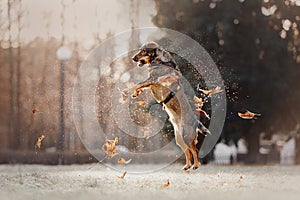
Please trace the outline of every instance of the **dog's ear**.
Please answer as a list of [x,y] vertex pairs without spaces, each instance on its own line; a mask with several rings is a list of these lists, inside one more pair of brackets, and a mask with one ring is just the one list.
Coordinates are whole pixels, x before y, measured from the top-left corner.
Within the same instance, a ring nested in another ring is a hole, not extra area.
[[156,50],[157,58],[161,61],[165,63],[168,62],[173,61],[173,59],[169,52],[168,52],[165,50],[161,48],[157,48]]

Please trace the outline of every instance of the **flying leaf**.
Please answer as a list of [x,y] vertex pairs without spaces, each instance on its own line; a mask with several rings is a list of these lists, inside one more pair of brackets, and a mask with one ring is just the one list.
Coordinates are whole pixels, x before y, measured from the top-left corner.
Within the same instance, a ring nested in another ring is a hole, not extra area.
[[214,89],[210,90],[206,90],[199,88],[198,90],[206,95],[210,95],[218,93],[222,91],[221,89],[222,88],[218,86]]
[[42,142],[45,138],[45,136],[44,135],[40,135],[37,139],[35,146],[36,148],[40,149],[42,144]]
[[254,119],[258,116],[261,116],[261,114],[253,113],[247,110],[245,113],[242,113],[238,112],[238,116],[244,119]]
[[104,143],[103,148],[106,152],[109,157],[112,158],[117,154],[116,146],[118,142],[118,136],[117,138],[116,136],[114,140],[106,140],[105,145]]
[[132,159],[127,160],[127,162],[124,158],[120,157],[122,158],[119,158],[118,163],[121,164],[129,164],[130,163]]
[[167,178],[167,182],[162,185],[162,188],[167,188],[170,184],[169,178],[168,180]]
[[201,98],[196,97],[198,96],[194,96],[194,105],[198,108],[196,109],[200,109],[201,110],[203,106],[203,99]]
[[200,114],[200,115],[205,117],[209,119],[210,119],[210,116],[204,111],[200,109],[196,109],[195,112],[196,114]]
[[125,172],[120,176],[117,176],[118,178],[123,179],[124,179],[124,178],[127,173],[127,171],[123,171]]

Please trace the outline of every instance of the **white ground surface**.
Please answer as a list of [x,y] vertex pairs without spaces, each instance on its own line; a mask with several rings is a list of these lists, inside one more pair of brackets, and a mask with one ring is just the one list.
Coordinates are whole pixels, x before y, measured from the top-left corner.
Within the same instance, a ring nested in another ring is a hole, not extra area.
[[[196,171],[192,171],[189,173],[182,171],[180,165],[173,165],[156,172],[144,174],[127,174],[123,180],[116,177],[122,173],[97,164],[90,165],[53,166],[35,165],[0,165],[0,199],[6,200],[15,199],[37,199],[41,200],[56,199],[108,199],[112,200],[117,199],[134,199],[145,200],[149,199],[153,200],[168,199],[247,199],[300,199],[300,166],[216,166],[214,165],[202,166]],[[168,179],[170,179],[170,185],[166,188],[162,188],[162,184]],[[145,166],[137,165],[132,168],[139,168]]]

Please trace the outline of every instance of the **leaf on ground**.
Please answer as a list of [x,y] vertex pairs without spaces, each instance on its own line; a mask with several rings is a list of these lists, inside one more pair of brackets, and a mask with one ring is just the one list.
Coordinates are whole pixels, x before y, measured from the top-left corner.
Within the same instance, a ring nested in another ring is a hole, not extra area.
[[127,173],[127,171],[124,171],[122,175],[121,176],[117,176],[118,178],[123,179],[124,179],[124,178]]
[[168,180],[167,178],[167,182],[162,185],[162,188],[167,188],[170,184],[169,178]]

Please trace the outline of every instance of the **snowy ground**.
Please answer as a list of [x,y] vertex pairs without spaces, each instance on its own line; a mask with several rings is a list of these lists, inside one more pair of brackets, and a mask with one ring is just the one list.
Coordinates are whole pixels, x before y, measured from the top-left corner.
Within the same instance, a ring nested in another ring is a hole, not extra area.
[[[153,200],[166,199],[240,199],[299,199],[300,193],[300,166],[217,166],[213,165],[203,166],[196,171],[192,171],[189,173],[182,171],[180,165],[173,165],[156,172],[145,174],[127,174],[124,179],[117,178],[122,172],[112,170],[98,164],[90,165],[53,166],[37,165],[0,165],[0,200],[17,199],[41,199],[45,200],[52,199],[108,199],[112,200],[117,199],[136,199],[145,200],[149,199]],[[161,188],[168,178],[171,184],[166,188]],[[132,167],[140,168],[142,165]]]

